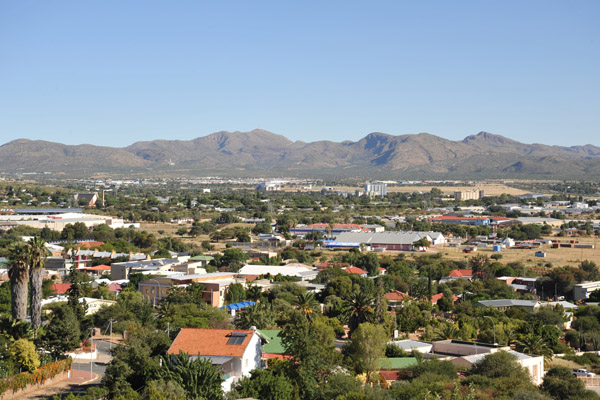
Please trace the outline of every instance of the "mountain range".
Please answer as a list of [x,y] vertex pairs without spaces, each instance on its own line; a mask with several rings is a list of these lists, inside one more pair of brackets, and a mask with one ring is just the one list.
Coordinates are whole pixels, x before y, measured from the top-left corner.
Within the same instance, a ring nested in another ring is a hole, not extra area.
[[159,140],[138,142],[123,148],[89,145],[67,145],[46,141],[19,139],[0,146],[0,170],[7,173],[44,172],[62,173],[75,176],[87,176],[101,174],[135,174],[151,176],[198,176],[212,174],[227,176],[262,176],[359,177],[408,179],[412,178],[449,179],[508,178],[575,179],[600,177],[600,148],[592,145],[564,147],[539,144],[526,144],[484,131],[459,141],[453,141],[425,133],[395,136],[383,133],[372,133],[357,141],[334,142],[330,141],[294,142],[281,135],[262,130],[254,130],[249,132],[219,132],[191,140]]

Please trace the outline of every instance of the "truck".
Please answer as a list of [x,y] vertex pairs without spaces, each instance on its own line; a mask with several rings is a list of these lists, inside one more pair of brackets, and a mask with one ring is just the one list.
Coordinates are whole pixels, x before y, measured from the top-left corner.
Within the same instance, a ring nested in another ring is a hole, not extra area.
[[595,373],[591,372],[586,369],[576,369],[578,370],[573,370],[573,375],[579,377],[595,377],[596,375]]

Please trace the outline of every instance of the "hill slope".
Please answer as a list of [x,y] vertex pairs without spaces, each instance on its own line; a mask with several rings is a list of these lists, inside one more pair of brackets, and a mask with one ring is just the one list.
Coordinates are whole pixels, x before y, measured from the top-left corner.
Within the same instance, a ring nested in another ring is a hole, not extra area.
[[0,146],[0,169],[9,172],[49,171],[80,175],[96,172],[129,172],[178,175],[196,175],[206,173],[218,173],[222,175],[255,175],[273,176],[292,175],[348,177],[353,176],[403,178],[414,177],[465,178],[508,177],[557,178],[600,177],[600,148],[592,145],[565,147],[536,144],[525,144],[497,135],[485,132],[469,136],[461,141],[453,141],[427,134],[393,136],[383,133],[372,133],[358,141],[333,142],[329,141],[293,142],[283,136],[262,130],[255,130],[250,132],[219,132],[187,141],[173,140],[161,140],[137,142],[125,148],[116,148],[88,145],[71,146],[42,141],[16,140]]

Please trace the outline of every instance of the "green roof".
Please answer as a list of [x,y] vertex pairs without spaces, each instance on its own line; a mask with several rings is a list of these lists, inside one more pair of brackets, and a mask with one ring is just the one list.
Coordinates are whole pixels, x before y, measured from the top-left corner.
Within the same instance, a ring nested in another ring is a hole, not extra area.
[[396,357],[394,358],[381,358],[379,361],[379,365],[382,370],[396,370],[405,368],[413,366],[417,364],[416,358],[412,357]]
[[197,256],[192,257],[188,260],[193,261],[210,261],[214,260],[214,257],[210,256],[203,255],[199,255]]
[[258,333],[266,339],[268,343],[262,346],[262,351],[266,353],[279,354],[285,354],[285,349],[282,343],[282,340],[279,334],[282,330],[276,329],[274,330],[258,330]]

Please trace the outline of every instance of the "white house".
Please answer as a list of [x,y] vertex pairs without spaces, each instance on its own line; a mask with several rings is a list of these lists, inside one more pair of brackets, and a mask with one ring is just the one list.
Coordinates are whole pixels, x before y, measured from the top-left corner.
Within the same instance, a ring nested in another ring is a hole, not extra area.
[[262,340],[255,330],[208,329],[188,328],[182,328],[169,349],[167,354],[174,356],[182,352],[186,353],[193,359],[201,358],[211,360],[212,364],[219,367],[223,381],[222,386],[225,391],[230,391],[234,383],[244,377],[250,376],[250,371],[262,367],[261,359],[262,351]]

